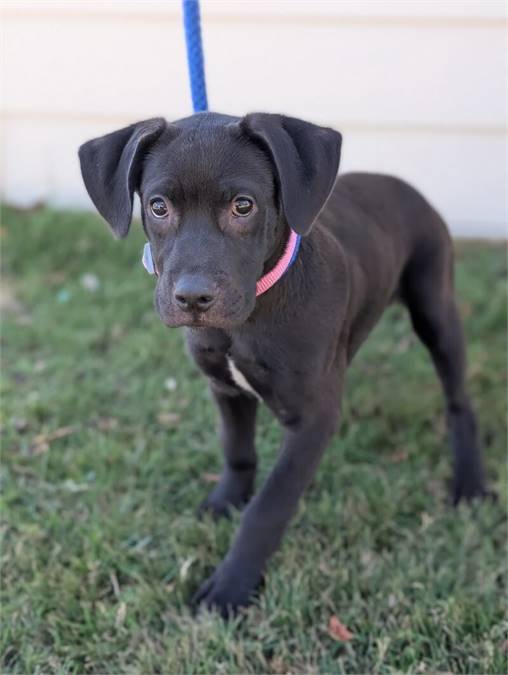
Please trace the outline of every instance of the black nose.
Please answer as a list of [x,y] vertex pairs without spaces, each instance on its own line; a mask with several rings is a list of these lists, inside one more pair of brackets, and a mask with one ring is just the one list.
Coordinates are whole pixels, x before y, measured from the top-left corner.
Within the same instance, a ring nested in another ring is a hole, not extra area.
[[205,312],[212,306],[215,301],[215,289],[213,283],[205,277],[194,275],[185,275],[180,278],[175,285],[174,296],[176,302],[180,308],[185,311],[189,311]]

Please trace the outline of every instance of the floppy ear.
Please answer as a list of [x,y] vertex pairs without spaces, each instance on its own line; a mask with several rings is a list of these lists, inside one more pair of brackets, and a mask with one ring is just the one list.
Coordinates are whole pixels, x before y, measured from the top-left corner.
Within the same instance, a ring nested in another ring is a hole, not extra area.
[[298,119],[275,114],[253,113],[243,118],[240,124],[241,130],[268,152],[276,168],[283,210],[288,223],[298,234],[306,235],[326,201],[333,187],[338,170],[342,137],[339,133],[329,128],[321,127]]
[[88,141],[79,148],[79,155],[82,175],[88,192],[98,211],[112,227],[115,236],[123,239],[128,233],[132,216],[134,191],[138,189],[143,158],[148,148],[160,135],[166,127],[164,118],[154,118],[124,128],[96,139]]

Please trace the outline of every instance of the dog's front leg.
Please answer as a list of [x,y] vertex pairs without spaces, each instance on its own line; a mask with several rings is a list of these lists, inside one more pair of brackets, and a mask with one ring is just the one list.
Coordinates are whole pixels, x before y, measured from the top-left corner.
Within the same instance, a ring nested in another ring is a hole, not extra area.
[[236,396],[227,395],[211,387],[220,415],[220,433],[224,454],[224,466],[219,483],[201,505],[199,511],[210,511],[215,517],[227,515],[232,507],[241,508],[247,503],[253,493],[256,467],[255,434],[255,421],[258,402],[253,396],[240,394]]
[[285,434],[280,455],[276,464],[261,490],[252,500],[244,513],[238,534],[228,554],[210,578],[206,580],[195,595],[192,601],[195,606],[201,603],[210,608],[217,608],[224,617],[239,607],[247,605],[252,594],[259,585],[268,560],[277,549],[287,526],[297,508],[298,500],[314,475],[323,452],[336,426],[338,402],[336,397],[330,398],[323,391],[323,397],[326,401],[326,408],[316,411],[298,430],[288,429]]

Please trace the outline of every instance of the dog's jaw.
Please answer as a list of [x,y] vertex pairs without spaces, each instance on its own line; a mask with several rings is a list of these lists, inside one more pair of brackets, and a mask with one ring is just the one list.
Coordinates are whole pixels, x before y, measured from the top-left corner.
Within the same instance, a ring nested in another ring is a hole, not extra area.
[[171,302],[167,302],[166,297],[156,292],[154,298],[154,302],[155,308],[161,320],[167,327],[172,328],[186,327],[191,328],[212,328],[230,331],[237,329],[244,325],[254,310],[255,304],[255,296],[251,297],[248,302],[238,303],[233,307],[221,308],[213,308],[209,311],[204,313],[194,312],[186,312],[178,309],[175,304]]

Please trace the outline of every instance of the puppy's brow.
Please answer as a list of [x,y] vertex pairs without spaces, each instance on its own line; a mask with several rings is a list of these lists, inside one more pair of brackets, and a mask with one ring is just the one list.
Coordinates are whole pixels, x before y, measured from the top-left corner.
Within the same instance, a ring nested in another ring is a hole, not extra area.
[[239,194],[243,194],[255,196],[260,188],[247,178],[244,179],[236,177],[238,178],[226,181],[219,181],[217,186],[221,193],[231,198]]
[[179,201],[183,196],[183,188],[178,178],[173,178],[169,183],[167,179],[163,181],[153,181],[147,184],[143,191],[143,195],[145,198],[149,198],[155,195],[163,196],[169,199],[170,201],[175,202]]

